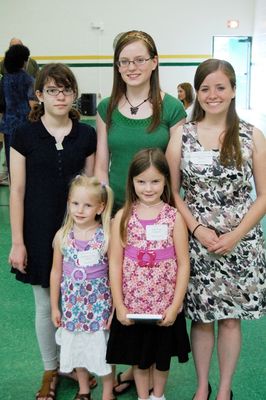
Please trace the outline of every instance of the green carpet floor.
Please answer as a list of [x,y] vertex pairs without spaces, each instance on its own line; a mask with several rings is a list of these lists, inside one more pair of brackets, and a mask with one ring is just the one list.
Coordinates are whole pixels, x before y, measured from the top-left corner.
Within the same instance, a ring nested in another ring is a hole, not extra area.
[[[0,296],[1,300],[0,319],[2,326],[0,336],[0,400],[32,400],[39,386],[42,372],[42,365],[34,332],[33,305],[32,287],[18,283],[10,273],[7,259],[10,246],[10,231],[8,209],[8,187],[0,187]],[[233,383],[234,399],[239,400],[266,400],[266,318],[256,321],[243,321],[243,348]],[[191,400],[195,387],[196,381],[192,357],[187,364],[179,364],[173,359],[166,391],[167,400]],[[75,383],[63,378],[58,389],[57,400],[69,400],[73,398],[77,388]],[[212,400],[214,400],[218,382],[218,372],[216,355],[214,355],[210,377],[210,381],[213,388]],[[137,398],[136,393],[133,389],[120,398],[124,400],[132,400]],[[93,392],[93,400],[101,400],[101,384]]]

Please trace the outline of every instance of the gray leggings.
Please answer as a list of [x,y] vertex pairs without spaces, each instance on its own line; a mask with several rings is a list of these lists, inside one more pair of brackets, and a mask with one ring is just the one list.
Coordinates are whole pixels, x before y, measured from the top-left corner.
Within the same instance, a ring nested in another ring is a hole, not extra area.
[[35,324],[36,334],[45,370],[53,370],[57,368],[58,364],[57,350],[57,346],[55,340],[55,328],[51,320],[50,292],[50,288],[43,288],[38,285],[32,285],[35,301]]

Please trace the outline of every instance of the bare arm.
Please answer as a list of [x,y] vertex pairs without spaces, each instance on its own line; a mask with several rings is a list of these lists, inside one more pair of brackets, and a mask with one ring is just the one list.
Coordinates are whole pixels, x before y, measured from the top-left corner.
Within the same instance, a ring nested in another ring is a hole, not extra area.
[[95,168],[94,175],[102,182],[108,184],[109,182],[108,172],[109,168],[109,153],[107,137],[107,132],[106,125],[98,113],[96,119],[97,141],[97,146],[96,155]]
[[177,273],[177,281],[175,295],[173,303],[178,310],[181,307],[186,293],[189,280],[190,270],[189,245],[188,247],[188,234],[187,227],[183,218],[180,213],[177,213],[174,229],[174,243],[177,259],[178,270]]
[[62,267],[63,257],[60,248],[60,231],[58,231],[54,239],[54,244],[53,261],[52,268],[50,276],[50,298],[51,304],[52,320],[55,326],[59,327],[61,323],[61,313],[59,307],[60,291],[60,287],[62,275]]
[[94,153],[92,154],[86,158],[85,163],[85,168],[84,166],[85,173],[88,177],[93,176],[94,172],[95,159],[95,155]]
[[175,250],[177,258],[177,263],[178,267],[177,272],[176,284],[173,302],[168,308],[165,313],[163,321],[160,325],[164,326],[168,326],[173,324],[179,312],[181,312],[184,298],[187,288],[189,279],[190,271],[189,251],[188,244],[188,235],[187,228],[185,222],[180,213],[177,212],[173,235]]
[[111,235],[110,248],[109,267],[110,281],[113,300],[113,303],[116,310],[118,320],[125,325],[130,325],[131,321],[126,318],[127,310],[123,303],[122,284],[123,253],[123,247],[120,239],[120,234],[119,230],[122,211],[121,209],[116,215],[114,219],[112,224]]
[[169,165],[171,178],[171,185],[176,205],[178,209],[181,213],[186,222],[188,227],[192,232],[198,223],[196,219],[192,215],[186,204],[181,197],[179,193],[181,186],[181,169],[180,171],[181,163],[181,156],[182,136],[183,130],[182,125],[175,130],[170,139],[166,152],[166,157]]
[[170,136],[171,138],[172,134],[176,132],[177,128],[183,125],[184,123],[185,125],[186,120],[185,118],[179,121],[173,126],[170,129]]
[[209,250],[219,254],[226,254],[231,251],[236,245],[261,219],[265,215],[266,209],[266,187],[265,183],[266,169],[266,140],[262,132],[254,127],[253,138],[253,173],[257,198],[237,227],[232,231],[222,235],[219,237],[219,241],[213,246]]
[[24,273],[26,273],[27,259],[27,252],[24,243],[23,231],[24,215],[24,202],[26,178],[26,161],[24,156],[11,147],[10,152],[10,173],[11,177],[10,196],[10,219],[11,225],[12,245],[9,257],[9,263],[15,268]]

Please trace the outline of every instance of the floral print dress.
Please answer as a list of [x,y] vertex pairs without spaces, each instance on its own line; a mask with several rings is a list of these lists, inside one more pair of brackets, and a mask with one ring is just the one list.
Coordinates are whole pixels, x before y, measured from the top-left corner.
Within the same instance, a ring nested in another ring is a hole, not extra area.
[[[188,317],[194,321],[209,322],[216,320],[229,318],[244,319],[257,319],[266,313],[266,271],[263,233],[259,223],[244,236],[231,253],[225,256],[209,253],[194,236],[190,235],[191,275],[186,298],[185,310]],[[213,229],[219,234],[229,232],[237,227],[253,203],[251,196],[252,184],[252,175],[253,127],[243,121],[240,121],[240,140],[243,159],[243,165],[241,170],[231,167],[224,167],[220,163],[218,150],[207,151],[202,147],[197,138],[197,123],[189,123],[184,125],[181,158],[182,184],[185,194],[185,199],[191,212],[198,222]]]
[[[174,249],[174,253],[172,257],[159,261],[155,261],[154,266],[140,266],[138,261],[131,259],[125,252],[123,266],[123,289],[124,303],[130,313],[163,314],[173,301],[176,283],[177,267],[177,263]],[[128,224],[127,237],[127,246],[133,246],[141,251],[166,250],[173,247],[173,232],[176,215],[176,209],[165,203],[156,219],[147,221],[140,220],[137,215],[135,205],[133,208],[133,212]],[[159,227],[167,226],[168,232],[164,240],[148,240],[146,237],[146,225],[151,225]]]
[[[86,242],[74,239],[73,231],[70,232],[67,245],[63,249],[64,258],[63,265],[63,273],[61,285],[62,309],[62,319],[61,326],[71,332],[76,331],[93,332],[106,329],[106,324],[111,313],[112,305],[107,266],[107,257],[103,250],[104,242],[104,235],[102,227],[99,227],[90,241]],[[91,260],[98,253],[97,264],[89,266],[80,265],[79,260],[79,253],[92,252]]]
[[56,334],[56,341],[60,348],[60,372],[69,373],[75,368],[83,368],[102,377],[111,373],[111,366],[106,363],[106,350],[109,333],[106,324],[111,313],[112,304],[111,295],[108,278],[108,271],[107,258],[104,249],[104,241],[105,243],[103,228],[99,226],[92,238],[88,241],[83,241],[75,239],[73,229],[69,234],[65,244],[62,249],[63,257],[63,273],[61,285],[61,300],[62,316],[61,325]]

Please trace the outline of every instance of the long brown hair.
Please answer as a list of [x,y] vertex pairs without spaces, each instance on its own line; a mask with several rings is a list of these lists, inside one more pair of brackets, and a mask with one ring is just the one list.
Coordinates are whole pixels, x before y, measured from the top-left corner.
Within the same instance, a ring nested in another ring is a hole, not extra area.
[[[126,92],[126,85],[119,72],[117,64],[121,51],[128,45],[134,42],[141,40],[146,47],[151,58],[158,57],[158,52],[154,41],[150,35],[142,31],[133,30],[124,33],[119,37],[115,46],[113,65],[113,86],[110,100],[107,111],[107,119],[106,124],[108,129],[111,125],[112,114],[120,99]],[[159,80],[159,71],[158,64],[152,72],[150,80],[150,102],[152,103],[153,111],[151,122],[148,131],[150,132],[156,129],[160,124],[162,105],[161,92]]]
[[[68,88],[72,88],[75,93],[76,98],[78,95],[78,87],[76,79],[70,68],[65,65],[61,63],[49,63],[44,66],[38,74],[35,83],[35,91],[38,91],[42,92],[44,87],[50,80],[54,80],[55,84],[59,86],[63,86]],[[29,115],[29,119],[31,122],[38,121],[44,113],[44,107],[43,103],[35,105]],[[69,113],[69,118],[79,120],[80,116],[76,109],[72,108]]]
[[164,190],[161,197],[164,202],[173,206],[175,205],[174,200],[171,189],[170,178],[170,173],[168,164],[165,156],[161,149],[157,148],[148,148],[140,151],[135,155],[130,165],[128,175],[126,189],[126,199],[122,214],[120,225],[120,236],[123,243],[125,244],[126,240],[126,232],[129,219],[132,211],[133,205],[138,199],[134,187],[133,178],[137,176],[152,166],[157,169],[159,173],[163,175],[165,179],[165,183]]
[[180,101],[182,101],[184,103],[185,100],[189,106],[190,105],[193,103],[195,97],[193,87],[189,82],[183,82],[179,84],[178,83],[177,90],[180,87],[184,90],[185,94],[185,99]]
[[[222,143],[220,158],[222,165],[227,166],[234,165],[239,169],[242,167],[242,158],[241,147],[239,137],[239,118],[236,112],[235,101],[235,97],[231,101],[227,114],[226,121],[226,128]],[[229,79],[232,89],[236,89],[236,77],[235,72],[231,64],[225,60],[213,59],[207,59],[198,66],[194,79],[194,85],[196,92],[198,92],[202,83],[208,75],[220,69]],[[205,112],[200,105],[196,96],[193,113],[192,120],[198,122],[203,120],[205,116]]]

